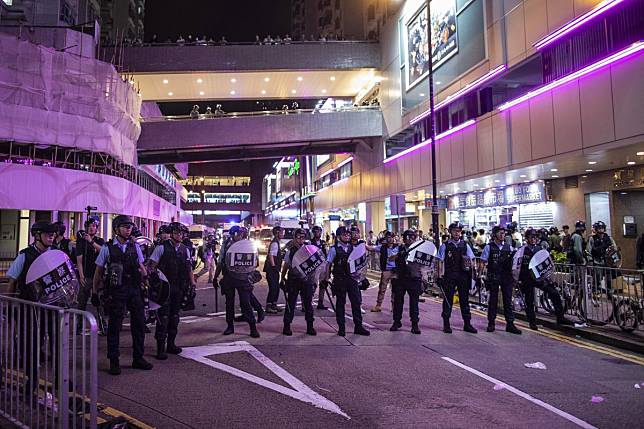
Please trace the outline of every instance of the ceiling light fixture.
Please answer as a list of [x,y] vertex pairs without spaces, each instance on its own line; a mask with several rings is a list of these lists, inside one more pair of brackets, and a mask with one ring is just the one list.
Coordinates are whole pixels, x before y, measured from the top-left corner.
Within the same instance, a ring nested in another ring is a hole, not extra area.
[[520,175],[520,178],[524,178],[528,177],[524,174]]
[[264,80],[265,82],[269,82],[270,80],[270,78],[269,77],[265,77]]
[[628,164],[626,165],[635,165],[635,161],[630,161],[626,163]]
[[230,93],[230,95],[234,95],[237,93],[233,90],[231,90]]
[[587,169],[584,171],[588,172],[592,172],[594,170],[590,169]]
[[327,90],[326,89],[322,89],[321,93],[322,92],[324,94],[328,93],[327,92]]
[[163,82],[163,84],[167,84],[170,82],[166,79],[164,79]]
[[297,91],[294,89],[292,90],[291,91],[292,94],[296,94]]
[[556,172],[559,170],[555,168],[553,168],[549,170],[552,172]]
[[200,91],[199,94],[201,96],[205,95],[205,92],[204,91]]
[[331,81],[335,81],[336,79],[336,77],[335,76],[331,76],[330,79]]
[[419,94],[421,97],[425,97],[425,93],[421,93]]
[[168,92],[168,96],[173,96],[173,92]]
[[300,75],[299,77],[298,75],[297,80],[301,82],[303,79]]
[[589,161],[588,164],[590,165],[594,165],[598,163],[595,161]]
[[197,83],[201,84],[203,81],[201,78],[198,78],[197,81]]
[[500,180],[497,179],[493,181],[496,183],[500,183]]
[[237,80],[235,78],[231,78],[230,81],[231,83],[235,83]]
[[636,155],[639,156],[644,156],[644,151],[639,151],[641,152],[637,152]]
[[559,178],[559,176],[557,175],[553,175],[552,178]]
[[261,90],[261,94],[263,95],[266,94],[266,90]]

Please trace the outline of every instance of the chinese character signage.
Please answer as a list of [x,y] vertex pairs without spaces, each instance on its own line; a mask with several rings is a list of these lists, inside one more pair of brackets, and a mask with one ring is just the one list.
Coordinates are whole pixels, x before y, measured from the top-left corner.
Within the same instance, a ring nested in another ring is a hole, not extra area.
[[450,210],[467,209],[481,207],[490,207],[521,204],[529,203],[542,202],[546,200],[544,182],[534,182],[509,186],[499,189],[492,189],[470,193],[458,194],[450,198],[448,206]]

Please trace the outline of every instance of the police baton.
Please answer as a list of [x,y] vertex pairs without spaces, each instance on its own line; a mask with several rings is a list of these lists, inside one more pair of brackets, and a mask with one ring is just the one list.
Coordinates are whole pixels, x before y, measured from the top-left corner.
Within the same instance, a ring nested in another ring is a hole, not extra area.
[[329,301],[332,309],[335,313],[336,311],[335,306],[331,295],[329,291],[329,287],[324,288]]
[[453,304],[449,299],[448,301],[447,295],[445,291],[443,286],[444,282],[444,279],[441,278],[437,279],[437,285],[443,297],[444,302],[447,302],[451,311]]

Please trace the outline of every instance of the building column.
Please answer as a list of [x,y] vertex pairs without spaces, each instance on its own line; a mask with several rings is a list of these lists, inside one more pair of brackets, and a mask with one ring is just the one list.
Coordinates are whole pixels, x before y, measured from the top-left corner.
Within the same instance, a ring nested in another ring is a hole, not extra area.
[[373,230],[376,235],[381,231],[382,231],[386,228],[385,215],[385,205],[384,201],[375,201],[371,202],[366,202],[366,210],[365,233],[368,233],[368,231]]

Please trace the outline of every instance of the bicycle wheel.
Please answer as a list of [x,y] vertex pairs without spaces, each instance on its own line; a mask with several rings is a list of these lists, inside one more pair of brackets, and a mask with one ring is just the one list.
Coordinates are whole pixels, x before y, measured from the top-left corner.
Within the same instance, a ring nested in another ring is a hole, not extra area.
[[622,331],[629,333],[631,333],[637,328],[638,324],[637,310],[636,306],[630,299],[626,298],[621,300],[615,305],[614,312],[614,317],[616,322]]

